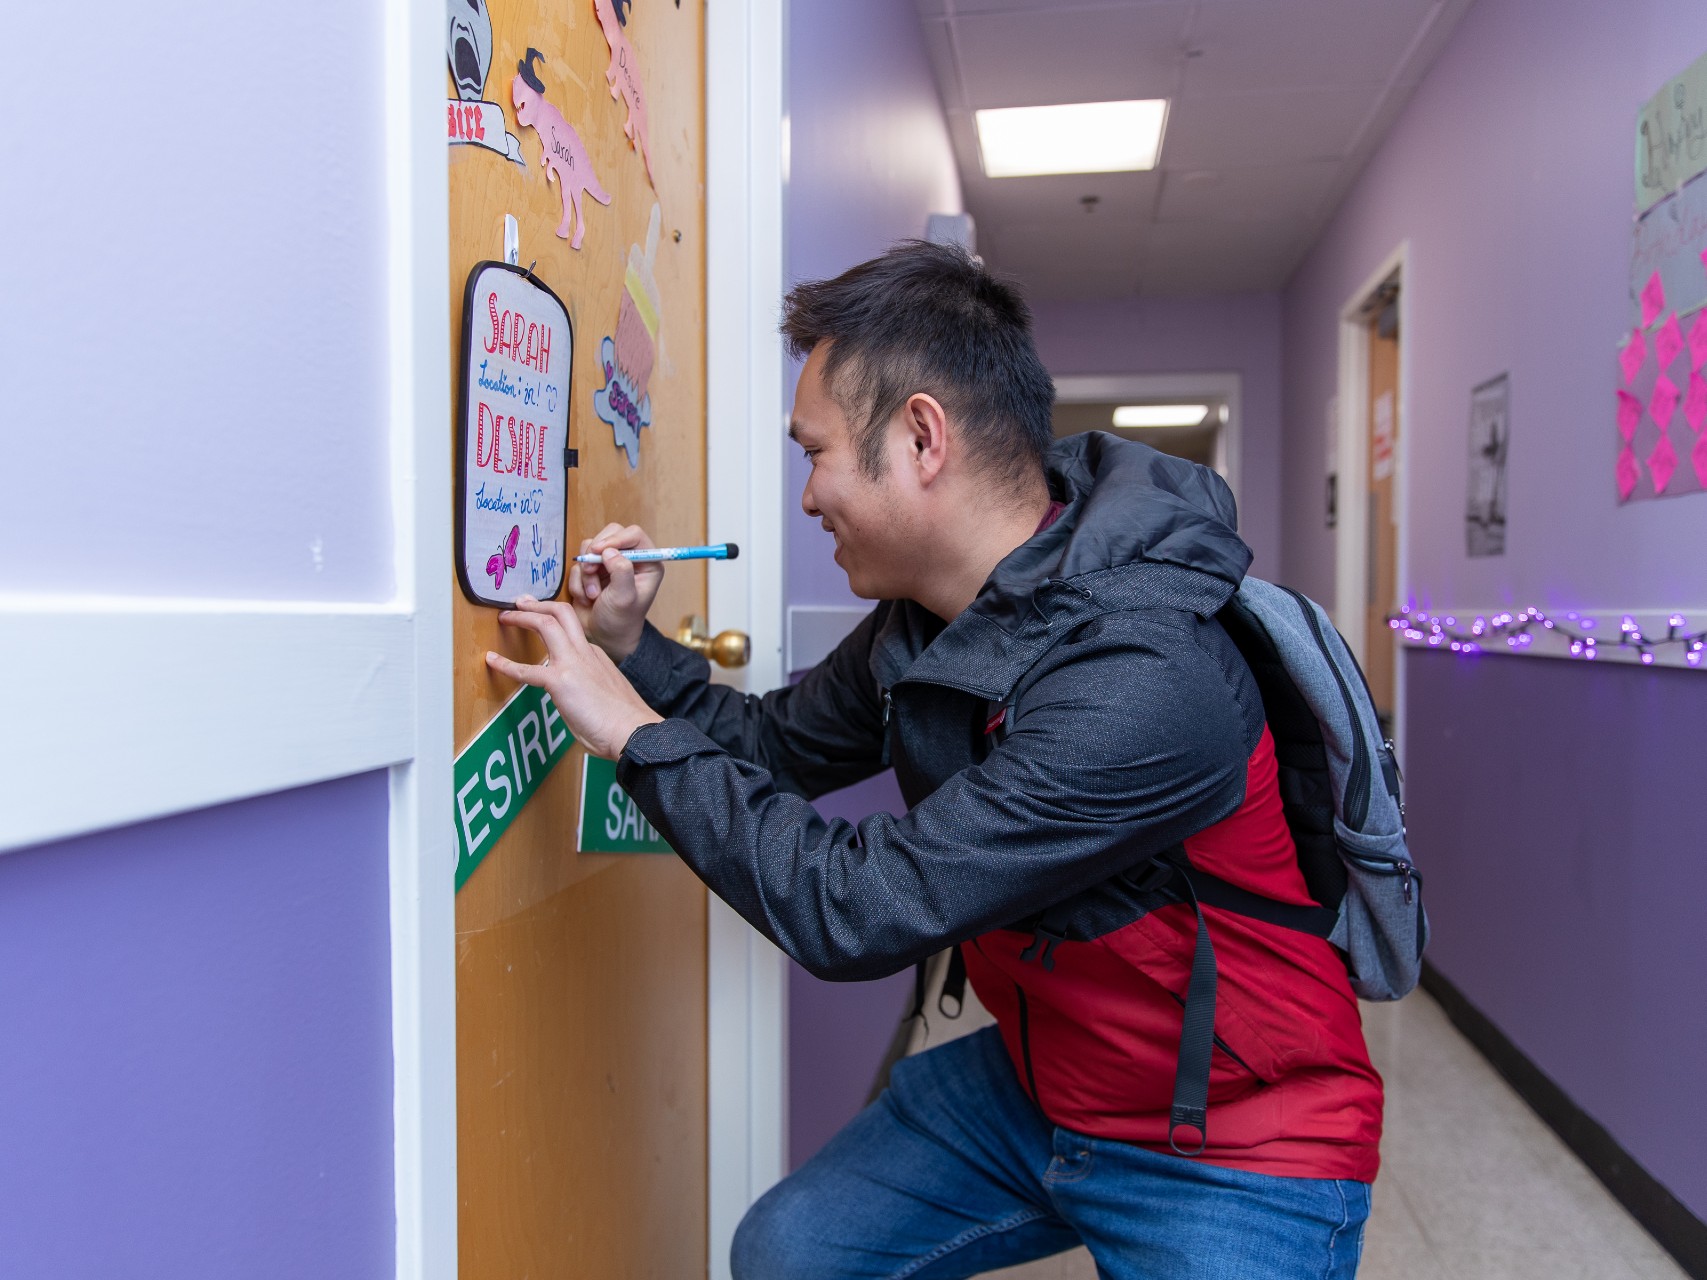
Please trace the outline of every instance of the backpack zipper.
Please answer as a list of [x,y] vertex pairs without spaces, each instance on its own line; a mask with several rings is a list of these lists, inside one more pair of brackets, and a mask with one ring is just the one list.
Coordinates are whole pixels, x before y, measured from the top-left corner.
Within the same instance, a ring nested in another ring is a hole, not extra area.
[[1360,831],[1368,817],[1370,765],[1361,722],[1349,687],[1326,643],[1325,637],[1309,601],[1294,589],[1282,587],[1298,603],[1318,646],[1333,673],[1350,720],[1352,741],[1353,771],[1348,784],[1345,800],[1349,827]]
[[1363,869],[1377,874],[1402,876],[1404,901],[1409,905],[1413,900],[1413,881],[1420,886],[1421,877],[1413,863],[1406,859],[1369,856],[1342,847],[1342,856]]

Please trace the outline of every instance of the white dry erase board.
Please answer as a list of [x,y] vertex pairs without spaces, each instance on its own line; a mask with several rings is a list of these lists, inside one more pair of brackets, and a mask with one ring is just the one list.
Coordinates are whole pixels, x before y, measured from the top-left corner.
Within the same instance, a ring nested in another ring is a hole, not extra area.
[[483,261],[472,270],[465,290],[459,421],[456,552],[459,582],[470,601],[506,607],[525,594],[544,599],[556,596],[564,580],[568,486],[567,471],[577,460],[568,443],[573,334],[567,311],[556,295],[529,272],[500,262]]

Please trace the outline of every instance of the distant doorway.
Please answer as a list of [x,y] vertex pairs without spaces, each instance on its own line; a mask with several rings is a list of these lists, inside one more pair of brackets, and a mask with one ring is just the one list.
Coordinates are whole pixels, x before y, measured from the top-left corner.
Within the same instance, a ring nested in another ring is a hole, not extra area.
[[[1052,421],[1057,438],[1098,429],[1145,443],[1163,452],[1207,465],[1222,475],[1238,500],[1240,400],[1240,376],[1236,373],[1192,374],[1074,375],[1055,378],[1057,400]],[[1164,418],[1172,425],[1143,425]]]
[[1406,411],[1403,334],[1405,247],[1399,247],[1346,302],[1340,315],[1335,622],[1363,665],[1384,733],[1396,740],[1403,718],[1404,689],[1400,671],[1401,648],[1386,618],[1403,605],[1406,523],[1404,473]]

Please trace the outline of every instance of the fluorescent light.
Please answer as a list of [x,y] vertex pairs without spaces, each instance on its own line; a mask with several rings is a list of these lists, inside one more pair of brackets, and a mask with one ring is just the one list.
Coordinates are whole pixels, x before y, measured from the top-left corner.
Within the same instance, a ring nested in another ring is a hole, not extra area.
[[1209,414],[1209,405],[1199,403],[1194,404],[1140,405],[1118,406],[1113,412],[1113,426],[1121,428],[1166,427],[1189,427],[1201,425]]
[[1051,174],[1109,172],[1153,169],[1157,162],[1167,107],[1166,99],[1141,100],[979,110],[974,112],[984,171],[989,178]]

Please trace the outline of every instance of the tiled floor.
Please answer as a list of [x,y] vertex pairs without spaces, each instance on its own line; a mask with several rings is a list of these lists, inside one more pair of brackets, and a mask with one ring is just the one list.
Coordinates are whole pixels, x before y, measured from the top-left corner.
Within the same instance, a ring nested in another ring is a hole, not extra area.
[[[1359,1280],[1685,1280],[1684,1274],[1455,1030],[1430,998],[1419,992],[1394,1006],[1363,1005],[1370,1052],[1388,1084],[1382,1171],[1377,1183]],[[1096,1270],[1084,1250],[991,1274],[1004,1280],[1095,1280]]]

